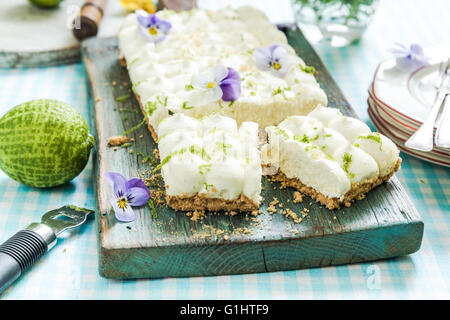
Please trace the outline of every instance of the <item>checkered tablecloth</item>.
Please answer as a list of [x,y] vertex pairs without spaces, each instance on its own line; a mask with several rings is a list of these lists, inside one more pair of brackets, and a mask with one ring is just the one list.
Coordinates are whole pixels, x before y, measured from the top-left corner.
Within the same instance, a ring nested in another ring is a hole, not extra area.
[[[98,272],[97,249],[94,221],[90,220],[86,225],[58,240],[58,245],[18,281],[1,295],[1,299],[304,299],[409,299],[413,298],[450,299],[450,169],[431,164],[404,154],[402,168],[397,174],[425,222],[425,234],[420,251],[410,256],[371,263],[270,273],[226,276],[127,281],[119,281],[102,278]],[[406,43],[416,42],[424,46],[450,41],[448,14],[450,10],[450,0],[402,0],[392,1],[385,0],[381,3],[374,20],[360,43],[339,50],[319,43],[315,47],[346,96],[361,118],[370,124],[367,112],[367,90],[377,64],[390,55],[387,51],[397,40]],[[36,189],[19,184],[0,172],[0,242],[4,241],[20,229],[39,219],[44,212],[69,203],[94,209],[92,165],[91,160],[82,173],[67,186],[50,189]],[[51,98],[63,100],[74,106],[88,119],[87,86],[83,64],[31,69],[0,69],[0,116],[17,104],[35,98]],[[267,1],[252,1],[265,10],[274,23],[292,19],[289,1]],[[203,6],[212,7],[212,1],[200,1]],[[237,6],[239,1],[225,1]]]

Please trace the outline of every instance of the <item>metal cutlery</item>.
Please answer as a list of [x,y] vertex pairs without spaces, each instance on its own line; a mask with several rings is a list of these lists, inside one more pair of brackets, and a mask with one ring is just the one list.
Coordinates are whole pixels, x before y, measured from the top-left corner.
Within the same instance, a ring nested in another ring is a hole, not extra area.
[[435,143],[438,147],[445,148],[450,150],[450,105],[448,97],[450,95],[448,92],[444,99],[443,105],[443,109],[441,114],[441,118],[436,130],[435,137]]
[[88,215],[94,211],[70,205],[66,205],[58,209],[50,211],[43,215],[40,223],[33,223],[23,230],[18,232],[0,246],[0,293],[10,285],[56,244],[57,236],[65,230],[79,226],[86,221]]
[[[447,95],[450,91],[450,57],[445,64],[443,61],[440,66],[439,75],[439,81],[436,98],[427,119],[411,137],[407,140],[405,144],[408,148],[428,152],[433,149],[434,131],[434,126],[441,107]],[[444,136],[448,133],[448,129],[439,129],[439,128],[444,127],[445,118],[443,116],[438,129],[440,134],[441,140],[445,143],[449,138]]]

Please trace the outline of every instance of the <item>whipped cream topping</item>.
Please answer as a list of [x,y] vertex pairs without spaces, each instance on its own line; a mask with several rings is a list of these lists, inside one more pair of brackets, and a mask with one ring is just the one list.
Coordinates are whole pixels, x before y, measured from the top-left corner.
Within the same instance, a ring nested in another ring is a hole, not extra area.
[[173,196],[191,197],[197,194],[210,198],[221,198],[227,200],[237,199],[242,194],[256,202],[260,203],[261,181],[261,166],[260,153],[258,149],[258,125],[253,122],[243,122],[239,129],[234,119],[217,114],[198,119],[179,113],[163,120],[156,129],[159,137],[159,151],[161,158],[161,171],[165,184],[167,194]]
[[393,142],[379,133],[371,132],[367,125],[357,119],[343,116],[340,110],[319,106],[306,116],[290,116],[277,126],[271,126],[266,128],[269,138],[269,144],[263,147],[263,162],[278,166],[283,173],[289,178],[297,178],[303,183],[328,197],[342,199],[346,192],[350,190],[352,184],[356,184],[374,181],[379,177],[383,177],[391,172],[396,164],[399,156],[399,151]]
[[[306,65],[288,44],[285,35],[274,26],[260,10],[246,6],[235,10],[228,8],[215,11],[209,11],[198,9],[176,13],[169,10],[157,11],[156,16],[171,23],[172,27],[163,41],[156,43],[149,42],[140,32],[136,14],[131,14],[125,18],[118,35],[120,52],[126,61],[134,92],[140,97],[149,118],[150,123],[154,128],[171,113],[183,113],[194,117],[220,112],[235,119],[239,125],[246,121],[255,121],[262,127],[277,124],[290,115],[307,113],[319,104],[327,105],[327,98],[312,74],[302,71],[300,67]],[[204,89],[192,86],[194,77],[217,65],[221,65],[237,70],[241,77],[241,95],[236,101],[228,102],[220,100],[211,102],[206,100]],[[289,68],[284,76],[280,77],[258,68],[253,53],[256,48],[278,44],[286,49]]]

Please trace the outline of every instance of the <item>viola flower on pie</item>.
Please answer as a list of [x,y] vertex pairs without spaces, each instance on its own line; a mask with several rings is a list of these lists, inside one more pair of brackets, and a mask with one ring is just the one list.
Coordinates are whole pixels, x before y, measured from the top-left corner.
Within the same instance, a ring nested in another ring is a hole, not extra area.
[[288,57],[287,50],[282,46],[278,44],[274,44],[268,47],[259,47],[254,50],[253,55],[255,59],[257,67],[261,70],[266,71],[270,71],[274,75],[279,77],[283,77],[287,72],[289,68]]
[[166,35],[171,28],[172,27],[171,23],[165,20],[159,18],[154,14],[149,14],[142,10],[137,10],[137,18],[141,32],[150,42],[156,43],[161,41],[165,39]]
[[122,222],[130,222],[135,220],[136,216],[132,208],[132,207],[145,205],[149,199],[150,191],[141,179],[135,178],[128,180],[121,174],[113,172],[108,172],[103,175],[109,183],[113,186],[114,192],[111,200],[111,204],[114,210],[116,219]]
[[390,51],[396,58],[396,64],[397,68],[404,72],[410,72],[422,67],[428,65],[428,60],[424,54],[423,50],[421,46],[417,44],[412,44],[408,47],[400,43],[396,43],[394,47]]
[[239,74],[235,69],[226,67],[222,65],[216,65],[205,73],[195,76],[192,83],[195,88],[200,88],[205,90],[205,94],[204,99],[210,101],[217,101],[221,99],[224,101],[233,101],[238,99],[241,94],[241,78]]

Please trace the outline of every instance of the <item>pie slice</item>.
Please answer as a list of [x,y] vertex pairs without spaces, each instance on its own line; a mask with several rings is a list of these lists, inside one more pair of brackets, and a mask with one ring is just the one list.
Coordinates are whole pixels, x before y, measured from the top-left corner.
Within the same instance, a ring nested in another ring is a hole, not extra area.
[[199,210],[218,211],[253,211],[258,209],[260,203],[261,181],[262,172],[260,154],[258,147],[258,125],[253,122],[243,122],[239,128],[234,119],[217,114],[199,119],[194,118],[178,113],[163,120],[157,128],[161,172],[165,184],[167,204],[176,210],[189,211]]
[[263,162],[279,168],[273,179],[280,181],[286,186],[294,187],[301,192],[310,196],[330,209],[337,209],[343,204],[349,207],[354,200],[363,198],[367,192],[387,180],[400,168],[401,160],[398,149],[392,141],[381,134],[376,132],[372,132],[368,126],[360,120],[345,116],[337,109],[319,106],[306,116],[290,116],[277,126],[271,126],[266,128],[270,144],[265,145],[262,152]]

